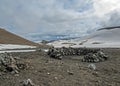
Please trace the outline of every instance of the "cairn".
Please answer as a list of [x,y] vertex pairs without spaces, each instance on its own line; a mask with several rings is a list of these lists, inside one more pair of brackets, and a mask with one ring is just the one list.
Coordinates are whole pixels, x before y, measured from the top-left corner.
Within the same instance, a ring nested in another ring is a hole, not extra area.
[[82,62],[92,62],[93,63],[102,62],[108,59],[108,56],[103,53],[102,51],[99,51],[95,53],[89,53],[83,57]]
[[10,54],[6,53],[2,53],[4,54],[0,54],[0,67],[1,65],[4,69],[1,70],[11,72],[16,74],[20,72],[19,71],[20,69],[24,69],[26,65],[22,62],[19,62],[21,61],[16,58],[18,57],[14,57],[9,53]]
[[96,49],[92,48],[94,49],[88,48],[70,48],[72,47],[66,48],[65,47],[59,48],[55,48],[53,47],[49,49],[48,54],[50,57],[58,59],[61,59],[65,56],[83,56],[82,62],[101,62],[107,60],[108,56],[103,53],[100,49]]

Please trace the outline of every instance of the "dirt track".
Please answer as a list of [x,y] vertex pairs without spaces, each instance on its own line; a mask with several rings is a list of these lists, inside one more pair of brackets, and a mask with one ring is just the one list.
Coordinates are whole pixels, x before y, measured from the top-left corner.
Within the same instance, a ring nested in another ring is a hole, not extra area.
[[0,86],[22,86],[22,81],[29,78],[38,86],[120,86],[120,49],[104,49],[104,52],[108,54],[109,55],[109,59],[107,61],[94,64],[96,65],[96,70],[92,70],[88,68],[89,63],[80,62],[81,58],[80,56],[73,56],[65,57],[61,60],[59,60],[51,58],[44,53],[42,52],[23,53],[14,53],[13,52],[14,56],[18,56],[22,59],[28,64],[28,68],[25,70],[20,71],[19,75],[16,76],[16,75],[9,73],[5,73],[5,74],[0,76]]

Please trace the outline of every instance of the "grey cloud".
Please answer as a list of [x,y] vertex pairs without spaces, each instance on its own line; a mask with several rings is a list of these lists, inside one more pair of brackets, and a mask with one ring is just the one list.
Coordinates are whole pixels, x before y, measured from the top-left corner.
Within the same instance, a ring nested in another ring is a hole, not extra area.
[[109,14],[110,16],[109,20],[107,21],[105,21],[105,26],[120,26],[120,12],[119,11],[115,11]]
[[[105,25],[109,19],[113,19],[115,15],[118,16],[120,14],[104,15],[101,17],[100,18],[97,14],[101,13],[101,9],[98,9],[100,6],[104,4],[104,0],[103,0],[99,3],[97,3],[97,0],[1,0],[0,3],[0,26],[7,28],[9,29],[7,30],[11,30],[19,34],[34,33],[45,33],[43,34],[54,33],[58,34],[65,33],[72,34],[72,33],[76,34],[80,34],[80,36],[83,34],[87,34],[87,32],[91,32]],[[110,25],[115,24],[117,19],[117,18],[113,21],[115,22],[111,22]],[[102,14],[104,14],[105,10],[104,11]],[[108,3],[107,5],[109,5]],[[97,11],[98,13],[96,13]]]

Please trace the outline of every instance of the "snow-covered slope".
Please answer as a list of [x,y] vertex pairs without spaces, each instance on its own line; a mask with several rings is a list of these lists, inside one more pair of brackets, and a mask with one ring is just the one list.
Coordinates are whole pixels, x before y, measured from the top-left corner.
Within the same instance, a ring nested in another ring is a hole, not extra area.
[[61,46],[69,47],[90,47],[94,48],[98,47],[103,48],[120,48],[120,28],[115,28],[111,29],[107,29],[99,30],[90,35],[86,36],[86,37],[74,39],[68,40],[63,40],[55,41],[51,43],[47,44],[49,45],[52,45],[56,47],[63,47]]

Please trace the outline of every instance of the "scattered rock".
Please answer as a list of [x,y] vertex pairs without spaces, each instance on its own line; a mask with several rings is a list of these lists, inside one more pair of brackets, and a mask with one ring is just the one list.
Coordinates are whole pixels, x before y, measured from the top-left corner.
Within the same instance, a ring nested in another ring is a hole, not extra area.
[[58,81],[58,77],[54,77],[56,81],[57,79]]
[[22,62],[20,62],[20,58],[19,57],[15,57],[15,58],[9,53],[2,53],[4,54],[0,54],[0,72],[1,70],[5,71],[6,70],[8,72],[10,72],[14,74],[18,74],[20,70],[21,69],[25,69],[25,64]]
[[0,73],[0,76],[2,76],[2,73]]
[[74,73],[70,71],[67,71],[69,75],[74,75]]
[[92,74],[97,77],[99,77],[98,72],[93,72]]
[[49,75],[50,75],[50,73],[46,73]]
[[88,68],[92,70],[96,70],[96,65],[94,64],[90,64],[89,63]]
[[32,81],[31,79],[28,79],[23,81],[23,86],[35,86],[35,85]]
[[19,77],[19,74],[15,74],[16,77]]

